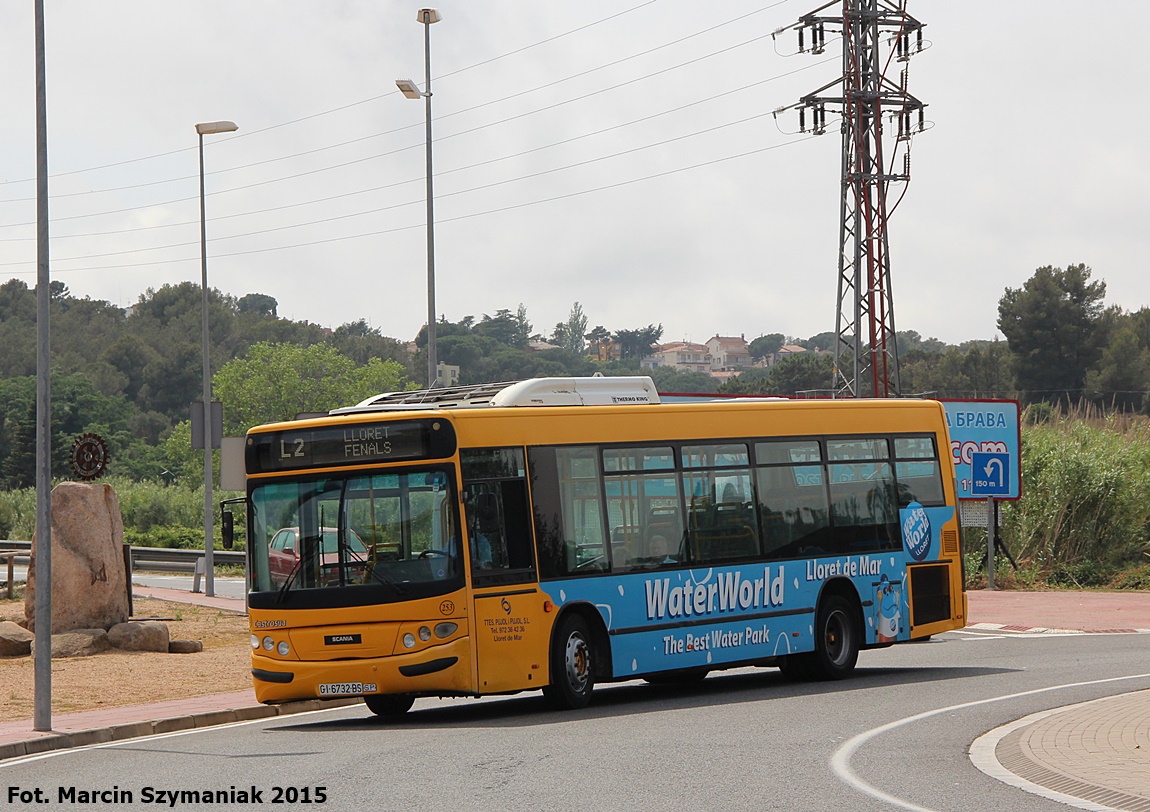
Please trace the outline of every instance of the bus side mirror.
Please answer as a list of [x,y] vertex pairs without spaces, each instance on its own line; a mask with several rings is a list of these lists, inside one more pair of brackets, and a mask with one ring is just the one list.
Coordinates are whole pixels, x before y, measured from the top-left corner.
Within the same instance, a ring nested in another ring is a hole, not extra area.
[[221,515],[221,526],[222,544],[225,550],[231,550],[234,542],[234,516],[232,512],[228,511],[223,511]]

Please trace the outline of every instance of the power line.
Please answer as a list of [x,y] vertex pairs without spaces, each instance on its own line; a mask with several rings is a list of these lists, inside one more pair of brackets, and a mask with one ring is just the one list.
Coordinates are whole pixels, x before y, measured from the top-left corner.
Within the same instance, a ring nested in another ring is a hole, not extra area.
[[[703,30],[614,61],[598,65],[593,68],[570,75],[557,80],[470,107],[437,116],[437,122],[441,122],[455,116],[492,106],[506,101],[533,93],[645,56],[746,19],[789,1],[790,0],[777,0],[777,2]],[[441,141],[475,132],[569,104],[661,75],[667,72],[692,65],[709,58],[755,43],[771,35],[766,34],[701,56],[624,82],[534,110],[444,136],[440,136],[437,141]],[[314,154],[397,133],[419,127],[419,124],[411,124],[362,137],[283,156],[263,160],[211,172],[210,177]],[[223,191],[252,187],[342,168],[378,158],[393,155],[422,145],[414,144],[386,152],[330,166],[260,182]],[[112,192],[117,192],[197,179],[199,175],[188,175],[160,180],[103,189],[87,190],[78,192],[53,194],[51,199],[60,199]],[[393,95],[389,93],[344,106],[335,110],[316,114],[281,124],[252,131],[220,140],[220,144],[305,120]],[[2,203],[27,202],[35,198],[13,198],[0,201]],[[150,157],[160,157],[190,150],[195,148],[187,148]],[[125,161],[118,164],[110,164],[100,168],[125,164],[133,161]],[[485,64],[503,57],[496,57],[480,64]],[[454,75],[468,69],[462,69],[446,75]],[[622,12],[604,20],[611,19],[628,12]],[[60,174],[71,174],[90,170],[77,170],[73,172]],[[169,202],[184,202],[192,197]],[[536,46],[532,45],[519,50],[527,50]],[[551,39],[560,39],[565,34]],[[0,187],[7,184],[0,182]],[[597,23],[582,27],[586,28]],[[643,7],[638,6],[630,10]],[[153,205],[166,205],[166,203]]]
[[[536,205],[574,198],[635,184],[763,153],[813,140],[816,136],[811,135],[804,138],[747,151],[637,178],[604,185],[593,188],[443,219],[438,221],[442,223],[455,222],[516,210]],[[363,233],[258,249],[213,254],[214,259],[272,252],[395,233],[424,227],[423,222],[407,226],[403,226]],[[157,265],[199,261],[199,256],[170,260],[161,260],[137,263],[67,269],[53,268],[56,273],[66,273],[107,270],[136,267],[153,267]],[[60,258],[54,261],[73,261],[90,257]],[[29,264],[25,263],[2,263],[6,265]]]
[[[563,38],[654,4],[657,0],[648,0],[633,7],[563,33],[515,50],[445,74],[439,78],[447,78]],[[262,128],[244,132],[217,142],[222,144],[230,141],[249,137],[347,110],[359,106],[393,96],[394,92],[385,93],[363,99],[333,108]],[[194,151],[197,147],[192,146],[82,169],[51,173],[50,178],[57,178],[122,166]],[[411,126],[365,137],[279,159],[269,160],[281,160],[350,144],[417,126]],[[32,182],[36,178],[26,178],[10,181],[0,181],[0,187],[20,183]],[[788,1],[782,0],[766,8]]]
[[[709,57],[762,39],[770,35],[763,35],[716,52],[615,85],[611,87],[531,111],[439,138],[439,142],[463,135],[469,134],[590,97],[608,91],[617,89],[694,63]],[[828,58],[794,70],[789,71],[734,89],[711,95],[704,99],[644,117],[622,125],[606,128],[599,132],[605,132],[645,121],[709,101],[749,89],[817,67],[833,60]],[[410,146],[328,167],[305,171],[292,175],[214,191],[208,196],[213,196],[265,186],[274,183],[297,179],[340,168],[344,168],[379,158],[388,156],[421,146],[417,144]],[[150,204],[101,212],[56,217],[53,221],[58,222],[124,213],[139,209],[178,204],[198,199],[195,195]],[[381,190],[412,182],[418,179],[413,179],[357,192],[347,193],[349,195]],[[446,172],[437,173],[437,177],[467,168],[472,168],[496,162],[493,160]],[[32,223],[2,224],[0,228],[26,226]],[[327,202],[340,196],[335,196],[312,202]],[[546,148],[542,147],[529,150],[511,157]],[[576,139],[564,139],[555,145],[569,142]],[[281,210],[288,207],[277,207],[266,211]],[[307,203],[291,205],[307,205]]]
[[[497,163],[620,129],[628,126],[653,120],[663,116],[679,112],[710,101],[760,86],[819,66],[833,60],[828,59],[719,93],[711,95],[705,98],[605,128],[496,158],[446,170],[436,173],[435,177],[439,178],[451,174]],[[262,209],[218,216],[208,219],[213,222],[280,211],[320,203],[324,203],[357,195],[386,190],[408,184],[423,181],[421,177],[406,180],[332,196]],[[84,237],[109,236],[166,228],[181,227],[198,223],[198,219],[176,223],[170,223],[109,231],[53,236],[54,240],[72,239]],[[562,170],[572,166],[568,165],[518,178],[501,181],[475,188],[479,189]],[[761,117],[767,114],[760,114],[738,121],[716,126],[700,132],[709,132]],[[660,145],[680,139],[676,138],[650,144],[630,150],[628,152]],[[354,213],[345,217],[379,212],[393,207],[385,207]],[[27,241],[35,238],[0,238],[0,243]],[[625,153],[616,153],[597,159],[589,159],[586,163],[596,160],[604,160]],[[78,215],[68,219],[82,218],[97,215]],[[196,198],[185,198],[173,202],[182,202]],[[10,224],[10,227],[31,224]],[[311,225],[318,221],[298,225]],[[411,205],[410,202],[399,205]],[[450,196],[451,193],[440,197]]]

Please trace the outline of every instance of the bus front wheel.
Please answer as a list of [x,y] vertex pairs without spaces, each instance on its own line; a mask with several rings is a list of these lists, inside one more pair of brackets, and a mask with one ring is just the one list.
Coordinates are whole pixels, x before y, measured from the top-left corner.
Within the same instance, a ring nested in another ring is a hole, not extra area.
[[592,650],[589,631],[586,622],[578,614],[569,614],[564,618],[553,640],[550,665],[551,681],[543,692],[553,706],[563,710],[584,708],[589,704],[593,688],[592,659]]
[[382,718],[392,718],[402,716],[413,706],[414,697],[402,695],[376,695],[364,695],[364,701],[369,710],[375,715]]

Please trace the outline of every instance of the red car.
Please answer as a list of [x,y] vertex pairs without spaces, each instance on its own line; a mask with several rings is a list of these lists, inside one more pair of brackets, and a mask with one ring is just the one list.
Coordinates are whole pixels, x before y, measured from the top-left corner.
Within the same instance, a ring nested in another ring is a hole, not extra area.
[[[320,587],[340,584],[340,568],[344,569],[344,583],[362,583],[365,578],[368,549],[360,537],[353,531],[349,530],[344,547],[344,562],[340,562],[339,553],[338,530],[325,527],[322,531],[322,540],[318,560]],[[272,583],[282,585],[292,578],[300,565],[299,527],[287,527],[276,531],[269,545],[269,565]]]

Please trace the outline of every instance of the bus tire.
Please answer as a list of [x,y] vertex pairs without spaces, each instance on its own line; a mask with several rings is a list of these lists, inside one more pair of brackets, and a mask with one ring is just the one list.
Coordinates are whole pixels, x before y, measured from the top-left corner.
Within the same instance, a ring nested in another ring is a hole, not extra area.
[[554,707],[563,710],[575,710],[584,708],[589,704],[594,684],[593,673],[593,652],[589,630],[583,618],[573,612],[563,618],[553,639],[550,667],[551,682],[544,690],[544,694]]
[[811,656],[810,664],[813,678],[820,680],[839,680],[848,677],[855,668],[861,644],[861,630],[856,606],[843,595],[828,595],[820,604],[816,619],[815,634],[815,650]]
[[389,695],[378,694],[364,696],[364,701],[370,711],[375,715],[382,718],[395,718],[404,715],[412,706],[414,702],[414,697],[407,695]]

